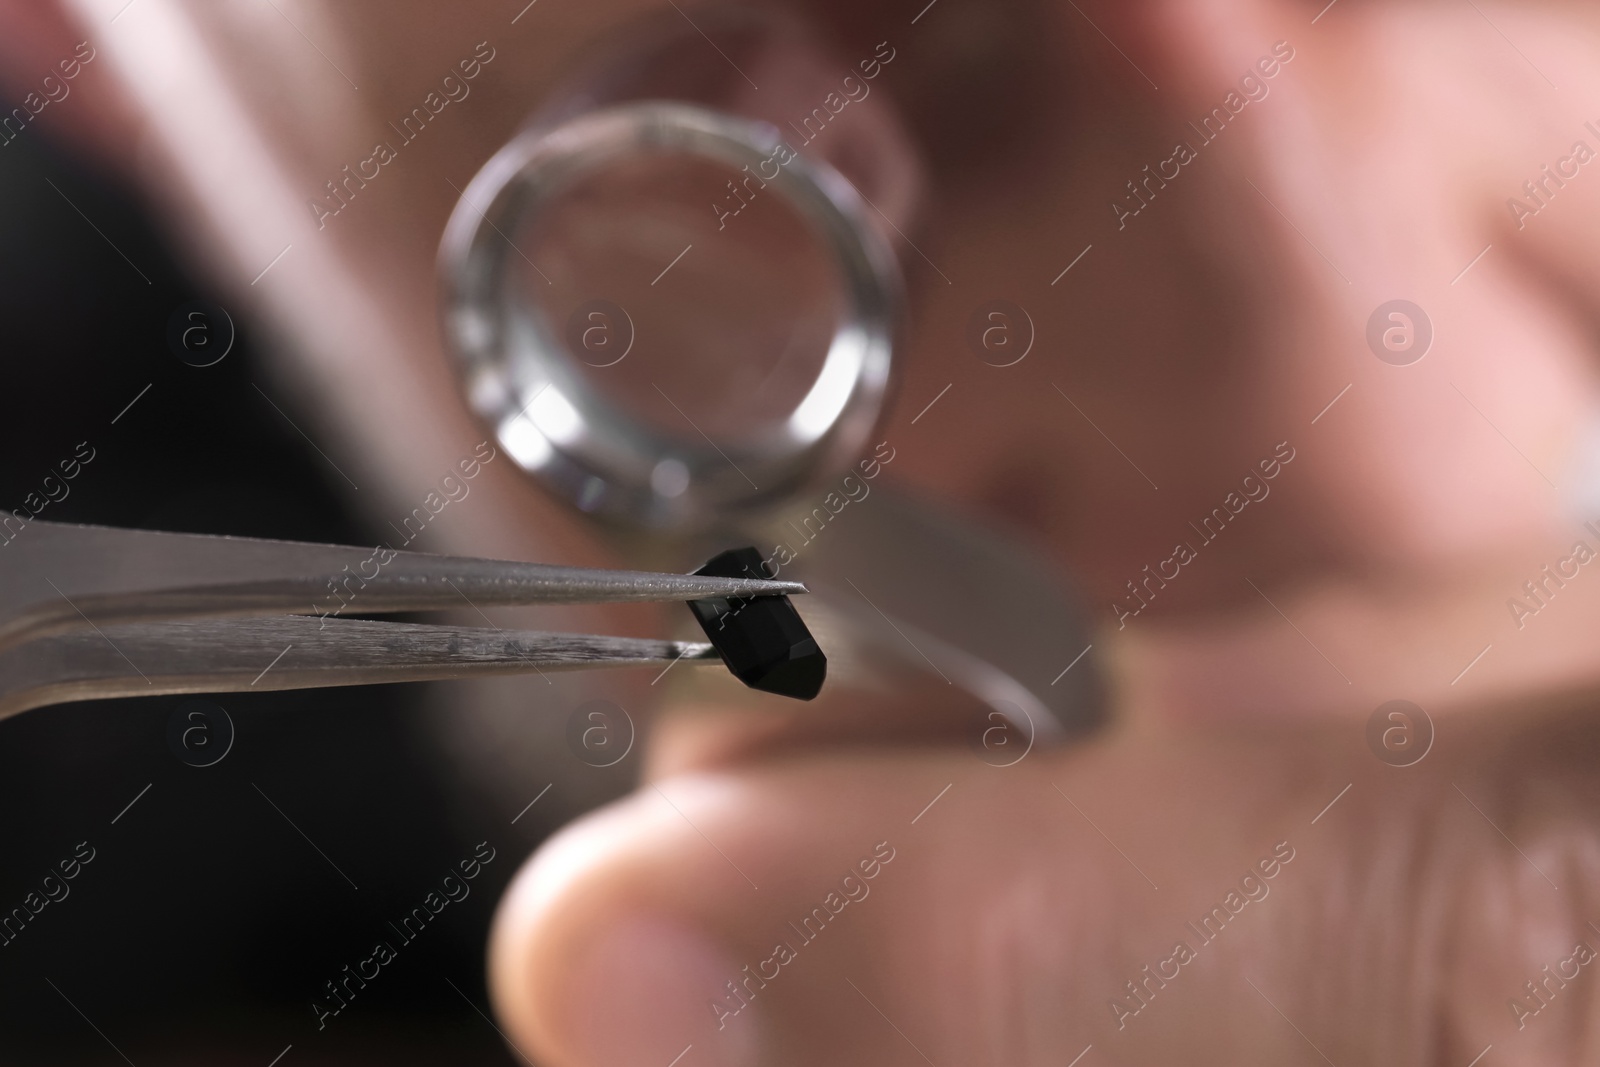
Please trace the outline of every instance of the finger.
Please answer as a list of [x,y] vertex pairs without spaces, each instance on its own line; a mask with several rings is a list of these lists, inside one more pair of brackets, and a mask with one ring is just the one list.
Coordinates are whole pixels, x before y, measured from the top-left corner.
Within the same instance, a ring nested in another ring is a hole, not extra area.
[[[804,1062],[920,1062],[907,1041],[953,1063],[974,1050],[977,1032],[939,1021],[946,998],[977,994],[984,1002],[1036,980],[1065,993],[1054,965],[1014,979],[1005,972],[1017,962],[999,948],[987,961],[974,958],[981,943],[1012,943],[1002,927],[1016,916],[992,915],[988,935],[975,939],[971,916],[953,920],[952,901],[990,898],[1012,880],[1035,890],[1003,910],[1049,911],[1045,889],[1096,911],[1111,907],[1107,870],[1061,861],[1066,837],[1076,837],[1041,764],[1012,779],[974,774],[968,758],[937,756],[923,759],[858,757],[671,779],[557,838],[519,880],[503,905],[494,938],[492,967],[497,1004],[520,1046],[557,1064],[666,1063],[690,1044],[697,1063]],[[930,990],[916,973],[941,960],[950,988]],[[1019,786],[1036,801],[1054,799],[1048,810],[1017,803]],[[1041,913],[1052,929],[1034,931],[1049,945],[1063,929]],[[904,1040],[878,1013],[879,1008],[908,1035]],[[1041,1041],[1060,1037],[1049,1023]]]
[[821,758],[668,779],[562,833],[524,871],[501,906],[490,964],[496,1004],[518,1048],[553,1065],[772,1063],[1065,1063],[1091,1044],[1098,1062],[1315,1062],[1466,1062],[1492,1042],[1505,1062],[1567,1062],[1597,1038],[1581,1024],[1600,1004],[1576,945],[1600,946],[1593,928],[1600,860],[1592,818],[1600,793],[1585,767],[1594,732],[1581,718],[1508,739],[1466,726],[1420,765],[1401,769],[1376,760],[1357,732],[1256,739],[1126,739],[997,770],[959,753]]

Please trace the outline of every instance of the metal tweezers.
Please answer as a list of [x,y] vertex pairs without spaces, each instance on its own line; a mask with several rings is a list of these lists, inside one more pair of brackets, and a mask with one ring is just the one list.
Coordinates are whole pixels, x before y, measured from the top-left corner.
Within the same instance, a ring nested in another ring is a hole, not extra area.
[[594,569],[268,540],[118,529],[32,520],[19,530],[6,528],[0,548],[0,718],[51,703],[122,696],[253,691],[444,679],[558,669],[723,661],[708,643],[342,618],[344,612],[366,614],[514,605],[647,602],[805,593],[801,582]]

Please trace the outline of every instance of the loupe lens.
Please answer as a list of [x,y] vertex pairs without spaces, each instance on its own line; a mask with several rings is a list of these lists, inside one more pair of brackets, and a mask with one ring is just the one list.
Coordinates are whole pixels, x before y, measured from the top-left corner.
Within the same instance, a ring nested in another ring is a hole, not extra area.
[[845,298],[828,251],[793,206],[763,187],[767,184],[725,164],[681,154],[642,153],[613,161],[552,197],[546,210],[511,235],[527,259],[512,261],[505,300],[525,300],[561,343],[576,375],[617,410],[669,439],[703,446],[705,438],[739,452],[759,445],[763,429],[782,424],[816,383],[837,325],[845,312]]
[[[738,9],[703,24],[722,43],[715,49],[674,20],[650,22],[541,110],[539,119],[492,158],[467,187],[440,247],[445,332],[460,361],[468,400],[516,463],[582,510],[658,530],[700,530],[760,514],[851,466],[865,449],[888,399],[902,282],[888,239],[914,203],[917,168],[890,106],[881,95],[828,119],[842,73],[790,24]],[[750,72],[767,82],[757,93]]]

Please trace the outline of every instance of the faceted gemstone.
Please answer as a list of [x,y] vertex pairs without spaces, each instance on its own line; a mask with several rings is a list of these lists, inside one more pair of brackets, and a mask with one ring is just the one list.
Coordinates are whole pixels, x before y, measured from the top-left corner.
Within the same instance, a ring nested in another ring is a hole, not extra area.
[[[749,687],[806,701],[818,695],[826,674],[826,658],[786,594],[749,598],[712,598],[688,602],[699,623],[732,672]],[[705,576],[774,579],[755,547],[725,550],[693,573]]]

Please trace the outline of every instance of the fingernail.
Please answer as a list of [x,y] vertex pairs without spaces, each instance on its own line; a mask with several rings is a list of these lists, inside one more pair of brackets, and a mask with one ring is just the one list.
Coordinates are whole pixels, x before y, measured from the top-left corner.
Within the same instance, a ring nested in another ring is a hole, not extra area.
[[682,1055],[684,1067],[748,1067],[758,1061],[758,1003],[738,999],[728,985],[742,977],[740,966],[702,934],[677,923],[658,918],[635,918],[613,925],[578,963],[573,974],[571,1034],[584,1067],[635,1067],[653,1064],[666,1067]]

